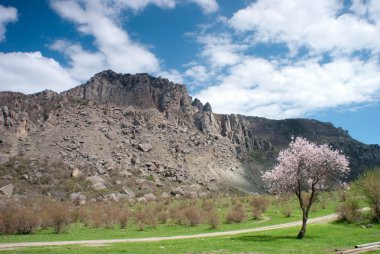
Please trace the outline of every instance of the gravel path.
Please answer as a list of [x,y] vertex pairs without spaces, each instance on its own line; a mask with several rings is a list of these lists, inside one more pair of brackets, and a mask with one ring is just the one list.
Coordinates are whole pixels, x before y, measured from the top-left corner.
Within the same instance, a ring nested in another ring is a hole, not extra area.
[[[0,244],[0,250],[12,249],[25,247],[46,246],[75,245],[73,244],[100,246],[106,244],[128,242],[154,242],[168,240],[190,239],[197,238],[213,237],[220,236],[233,235],[245,233],[265,231],[279,229],[287,228],[301,225],[301,221],[262,227],[255,228],[229,231],[209,233],[205,233],[192,235],[183,235],[177,236],[159,237],[141,238],[119,239],[97,240],[88,240],[66,241],[39,242],[10,243],[6,243]],[[330,214],[330,215],[314,218],[308,220],[308,224],[320,223],[333,221],[338,218],[338,214]]]

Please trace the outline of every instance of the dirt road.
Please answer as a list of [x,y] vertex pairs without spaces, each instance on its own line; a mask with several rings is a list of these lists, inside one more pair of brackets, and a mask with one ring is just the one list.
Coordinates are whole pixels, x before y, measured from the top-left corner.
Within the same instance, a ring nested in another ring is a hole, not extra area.
[[[84,245],[99,245],[116,243],[129,242],[153,242],[169,240],[189,239],[196,238],[214,237],[219,236],[233,235],[245,233],[265,231],[279,229],[287,228],[295,226],[301,226],[301,221],[287,223],[269,226],[247,229],[229,231],[209,233],[205,233],[192,235],[185,235],[175,236],[161,237],[141,238],[119,239],[97,240],[88,240],[66,241],[40,242],[11,243],[6,243],[0,244],[0,250],[19,248],[25,247],[46,246],[73,245],[79,244]],[[308,224],[311,224],[327,222],[335,220],[338,218],[338,214],[332,214],[330,215],[309,219]]]

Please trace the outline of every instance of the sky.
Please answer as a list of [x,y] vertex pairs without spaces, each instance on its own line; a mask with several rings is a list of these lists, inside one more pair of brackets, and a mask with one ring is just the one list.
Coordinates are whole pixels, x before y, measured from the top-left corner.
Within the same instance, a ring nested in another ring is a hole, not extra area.
[[122,73],[146,73],[167,78],[178,83],[185,83],[192,97],[211,104],[215,113],[233,113],[277,119],[294,118],[311,118],[332,123],[347,130],[351,136],[367,144],[380,144],[380,30],[380,0],[162,0],[0,0],[0,91],[16,91],[29,94],[48,89],[60,92],[84,83],[96,73],[109,69]]

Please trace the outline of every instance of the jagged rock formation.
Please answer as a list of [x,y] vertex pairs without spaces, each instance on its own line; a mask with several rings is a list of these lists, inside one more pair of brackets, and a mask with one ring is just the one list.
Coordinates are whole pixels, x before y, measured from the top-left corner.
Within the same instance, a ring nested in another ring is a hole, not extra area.
[[165,79],[152,77],[147,74],[118,74],[112,71],[105,71],[95,75],[87,83],[60,94],[50,91],[29,95],[7,92],[0,92],[0,187],[13,183],[14,187],[13,193],[28,195],[41,193],[59,198],[78,197],[84,202],[81,192],[110,199],[132,198],[149,199],[174,195],[200,196],[207,192],[241,190],[259,192],[264,191],[260,176],[262,171],[272,167],[279,151],[289,144],[291,136],[302,136],[318,143],[327,143],[344,152],[350,159],[353,178],[365,169],[380,166],[380,147],[376,145],[366,145],[352,139],[347,132],[330,124],[306,119],[292,119],[278,121],[239,115],[223,115],[213,113],[210,103],[203,104],[197,99],[192,100],[184,85],[175,84]]

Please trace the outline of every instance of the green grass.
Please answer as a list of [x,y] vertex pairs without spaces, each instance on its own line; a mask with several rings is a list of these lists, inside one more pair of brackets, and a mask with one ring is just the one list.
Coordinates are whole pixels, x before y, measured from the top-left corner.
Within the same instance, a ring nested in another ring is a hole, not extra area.
[[294,227],[280,230],[243,234],[235,236],[196,239],[164,241],[160,242],[144,243],[121,243],[96,247],[88,247],[79,245],[33,248],[5,251],[1,253],[77,253],[81,254],[112,253],[219,253],[285,253],[303,253],[307,254],[332,253],[337,249],[348,249],[357,244],[378,241],[380,238],[380,226],[376,225],[374,228],[366,229],[356,225],[336,224],[324,224],[320,225],[310,225],[304,240],[299,240],[295,238],[298,231],[298,227]]
[[[221,220],[217,229],[209,230],[209,225],[203,224],[194,227],[178,225],[159,224],[156,228],[146,227],[142,232],[138,227],[132,220],[127,229],[93,228],[87,227],[80,223],[77,223],[70,226],[61,234],[54,234],[52,229],[37,230],[34,234],[20,235],[0,235],[0,243],[30,242],[49,241],[84,240],[106,239],[127,238],[140,238],[162,236],[187,235],[214,232],[234,230],[259,227],[279,224],[301,220],[301,213],[296,201],[292,202],[294,216],[287,218],[281,213],[276,205],[271,205],[264,215],[268,219],[258,220],[253,220],[251,214],[250,210],[247,211],[248,219],[239,224],[225,224],[225,215],[230,207],[226,208],[219,208],[219,213]],[[327,215],[335,212],[335,207],[332,202],[326,209],[318,209],[311,212],[310,217],[311,218]],[[315,207],[319,206],[317,203]]]

